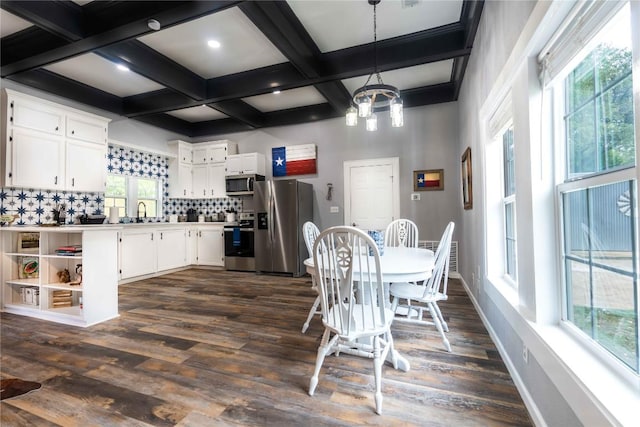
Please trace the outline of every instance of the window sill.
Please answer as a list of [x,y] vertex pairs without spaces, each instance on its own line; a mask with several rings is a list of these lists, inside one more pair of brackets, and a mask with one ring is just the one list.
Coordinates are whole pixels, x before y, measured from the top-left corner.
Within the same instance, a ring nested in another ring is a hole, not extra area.
[[560,364],[566,371],[566,375],[571,377],[566,380],[554,377],[555,371],[549,374],[559,390],[585,425],[592,423],[594,419],[604,418],[612,425],[635,425],[638,419],[637,412],[640,401],[640,393],[639,378],[631,372],[626,372],[624,377],[615,372],[609,363],[603,361],[568,331],[558,325],[541,326],[529,321],[531,327],[540,339],[540,345],[550,348],[550,352],[540,347],[540,353],[536,352],[536,356],[540,354],[538,361],[543,367],[549,364]]
[[[603,351],[601,355],[591,349],[566,328],[560,325],[540,325],[535,323],[533,313],[519,304],[518,290],[501,277],[488,279],[485,290],[508,322],[529,350],[529,354],[540,366],[584,425],[635,425],[637,421],[637,409],[640,402],[640,377],[634,374],[617,362],[620,368],[610,366],[613,358]],[[521,379],[526,376],[527,364],[522,368],[523,372],[518,372],[515,367],[520,365],[511,360],[505,361],[518,387],[528,387]],[[497,343],[503,359],[510,359],[502,343]],[[482,317],[493,339],[499,341],[491,326]],[[538,410],[534,400],[526,404],[532,413]],[[531,396],[528,390],[521,390],[523,396]],[[544,414],[536,413],[540,418],[544,419]]]

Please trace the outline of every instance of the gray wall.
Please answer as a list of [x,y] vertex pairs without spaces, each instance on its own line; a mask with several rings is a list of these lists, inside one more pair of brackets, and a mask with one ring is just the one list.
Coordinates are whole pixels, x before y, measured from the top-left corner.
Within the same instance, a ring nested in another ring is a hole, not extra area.
[[[314,185],[314,221],[322,228],[343,224],[344,191],[343,180],[343,161],[391,157],[399,157],[400,171],[400,215],[414,220],[418,224],[420,240],[438,240],[449,220],[458,222],[462,206],[460,187],[460,158],[457,152],[458,140],[458,123],[456,102],[431,106],[405,109],[404,128],[391,128],[386,116],[379,118],[379,128],[377,132],[366,132],[362,122],[355,128],[348,128],[342,118],[291,126],[270,128],[254,131],[215,136],[215,139],[228,139],[238,143],[240,152],[260,152],[265,154],[267,162],[267,176],[271,176],[271,147],[314,143],[317,147],[317,175],[297,177]],[[445,182],[444,191],[421,191],[421,201],[410,201],[410,195],[413,191],[413,170],[444,168]],[[326,201],[328,182],[333,184],[333,201]],[[339,206],[340,213],[330,213],[330,206]],[[202,138],[197,141],[206,141],[212,138]]]

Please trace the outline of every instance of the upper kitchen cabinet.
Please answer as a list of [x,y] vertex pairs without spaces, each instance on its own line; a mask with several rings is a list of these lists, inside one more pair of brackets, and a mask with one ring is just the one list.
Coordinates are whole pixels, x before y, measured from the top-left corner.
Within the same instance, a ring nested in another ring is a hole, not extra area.
[[193,148],[193,164],[201,164],[224,163],[229,155],[237,153],[237,144],[228,140],[220,140],[216,141],[204,142],[191,144]]
[[[188,143],[184,141],[175,140],[168,143],[170,151],[177,156],[169,161],[169,194],[171,198],[195,198],[200,199],[225,197],[225,171],[226,161],[229,155],[237,153],[237,144],[231,141],[225,140],[196,143]],[[190,153],[191,163],[184,160],[190,156],[185,153]]]
[[242,154],[229,155],[227,158],[226,174],[229,176],[236,175],[250,175],[254,174],[261,175],[265,175],[265,156],[260,153],[246,153]]
[[64,113],[59,107],[32,97],[22,96],[16,92],[7,89],[3,96],[3,105],[6,106],[8,125],[21,128],[39,131],[55,135],[64,136],[65,117]]
[[174,198],[192,198],[193,187],[192,168],[193,150],[190,143],[182,141],[177,140],[168,142],[169,150],[175,157],[170,158],[168,170],[169,178],[169,197]]
[[109,119],[10,90],[6,88],[2,93],[2,103],[7,116],[2,122],[0,154],[0,166],[2,170],[0,185],[24,188],[82,191],[105,191],[106,161]]

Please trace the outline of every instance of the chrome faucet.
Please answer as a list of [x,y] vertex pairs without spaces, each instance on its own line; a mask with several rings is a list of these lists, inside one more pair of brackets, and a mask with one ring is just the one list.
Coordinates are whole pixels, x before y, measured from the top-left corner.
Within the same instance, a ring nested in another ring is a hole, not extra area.
[[139,223],[143,222],[141,218],[140,217],[140,205],[142,205],[144,209],[144,218],[146,218],[147,217],[146,206],[144,202],[140,201],[138,204],[137,209],[137,215],[136,222]]

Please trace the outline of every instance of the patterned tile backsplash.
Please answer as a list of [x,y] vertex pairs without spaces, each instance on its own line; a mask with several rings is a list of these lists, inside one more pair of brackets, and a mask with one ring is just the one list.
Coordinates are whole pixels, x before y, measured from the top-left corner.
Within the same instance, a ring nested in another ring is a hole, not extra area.
[[[168,220],[168,215],[174,214],[181,215],[186,215],[187,210],[193,208],[200,214],[207,216],[232,209],[242,211],[242,199],[233,197],[212,199],[169,199],[168,159],[163,156],[110,145],[108,151],[106,168],[108,173],[133,176],[152,177],[159,178],[164,192],[163,203],[163,217],[155,218],[148,218],[146,222],[163,222]],[[73,223],[77,215],[88,214],[104,215],[104,192],[86,193],[53,190],[12,188],[0,188],[0,214],[15,214],[19,216],[13,225],[28,225],[53,222],[53,209],[62,204],[66,205],[66,213],[67,223]]]

